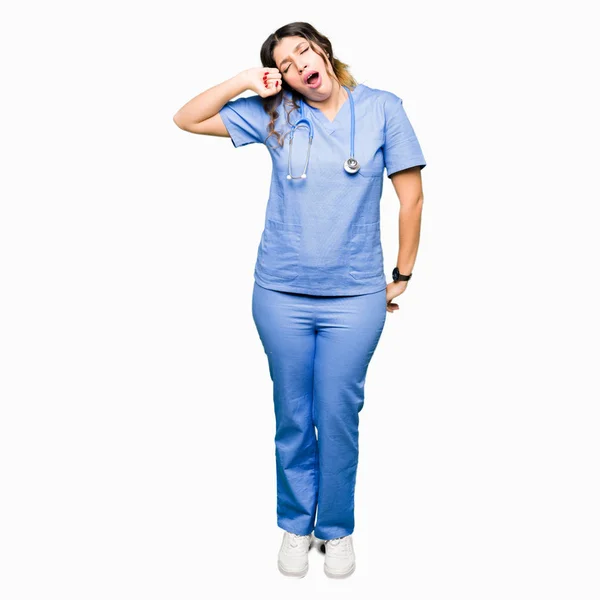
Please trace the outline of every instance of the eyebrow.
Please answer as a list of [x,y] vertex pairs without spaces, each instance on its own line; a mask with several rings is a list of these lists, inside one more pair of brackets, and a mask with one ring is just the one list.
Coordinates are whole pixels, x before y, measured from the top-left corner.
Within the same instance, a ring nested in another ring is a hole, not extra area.
[[[285,62],[289,62],[290,60],[290,56],[287,56],[280,62],[279,69],[281,69],[281,67]],[[303,40],[296,45],[293,50],[294,53],[298,50],[301,45],[307,41],[305,40]]]

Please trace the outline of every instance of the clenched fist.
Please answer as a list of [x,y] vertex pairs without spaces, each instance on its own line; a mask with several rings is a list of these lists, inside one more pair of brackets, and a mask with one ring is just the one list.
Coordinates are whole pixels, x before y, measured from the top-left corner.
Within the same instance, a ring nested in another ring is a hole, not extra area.
[[277,68],[261,67],[254,67],[244,71],[248,88],[264,98],[275,95],[282,90],[282,76],[280,72]]

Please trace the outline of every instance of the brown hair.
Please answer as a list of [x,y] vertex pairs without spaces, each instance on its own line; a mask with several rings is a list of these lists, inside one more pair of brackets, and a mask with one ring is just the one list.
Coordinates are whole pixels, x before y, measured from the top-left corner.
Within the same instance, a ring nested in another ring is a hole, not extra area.
[[[278,29],[266,39],[261,48],[260,56],[263,67],[278,68],[273,57],[273,50],[284,37],[299,36],[305,38],[313,50],[323,58],[325,65],[330,60],[333,70],[333,74],[327,66],[327,74],[338,81],[340,85],[344,85],[352,89],[358,84],[349,71],[347,65],[333,56],[332,44],[328,38],[316,30],[311,24],[304,22],[294,22],[283,26]],[[292,96],[290,101],[286,98],[284,103],[290,108],[286,113],[286,121],[291,124],[289,117],[292,110],[301,108],[297,102],[301,95],[287,84],[282,78],[282,91],[277,94],[262,99],[264,110],[269,114],[271,119],[267,129],[269,133],[267,139],[273,135],[277,138],[278,145],[283,146],[284,140],[279,132],[275,131],[275,122],[279,115],[277,108],[282,103],[284,90],[290,92]],[[321,48],[325,50],[325,55],[321,52]]]

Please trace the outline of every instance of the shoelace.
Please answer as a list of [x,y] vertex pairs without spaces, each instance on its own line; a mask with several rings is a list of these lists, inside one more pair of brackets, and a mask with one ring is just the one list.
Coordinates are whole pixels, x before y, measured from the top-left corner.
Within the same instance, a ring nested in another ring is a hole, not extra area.
[[331,548],[337,554],[349,554],[350,550],[350,542],[348,536],[344,536],[336,538],[327,541],[326,546]]
[[305,535],[301,535],[287,532],[289,533],[289,545],[292,547],[296,547],[299,545],[300,541],[309,537],[309,536]]

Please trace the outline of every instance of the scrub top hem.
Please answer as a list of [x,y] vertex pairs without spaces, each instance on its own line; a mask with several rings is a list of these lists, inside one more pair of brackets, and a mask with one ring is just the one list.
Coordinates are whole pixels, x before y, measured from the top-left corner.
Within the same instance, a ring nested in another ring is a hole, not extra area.
[[383,282],[379,281],[369,286],[362,284],[356,287],[356,293],[351,293],[348,286],[329,289],[319,288],[318,293],[314,287],[305,287],[293,284],[277,283],[268,283],[261,280],[259,275],[255,271],[254,276],[255,282],[261,287],[277,291],[288,292],[317,296],[345,296],[364,295],[379,292],[387,288],[387,283],[382,276]]

